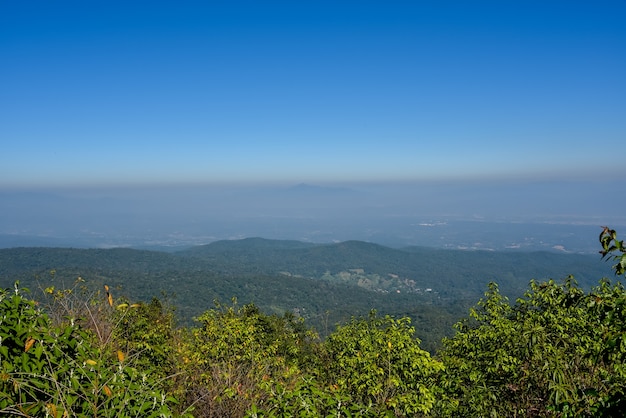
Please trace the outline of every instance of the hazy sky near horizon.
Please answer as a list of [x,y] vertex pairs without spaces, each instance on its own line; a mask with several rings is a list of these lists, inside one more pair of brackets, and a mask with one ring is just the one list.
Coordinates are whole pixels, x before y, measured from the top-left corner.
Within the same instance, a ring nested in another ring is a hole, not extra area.
[[0,3],[0,187],[96,185],[145,183],[298,182],[339,182],[425,179],[595,177],[624,169],[626,121],[626,2],[602,1],[343,2],[163,2],[7,1]]

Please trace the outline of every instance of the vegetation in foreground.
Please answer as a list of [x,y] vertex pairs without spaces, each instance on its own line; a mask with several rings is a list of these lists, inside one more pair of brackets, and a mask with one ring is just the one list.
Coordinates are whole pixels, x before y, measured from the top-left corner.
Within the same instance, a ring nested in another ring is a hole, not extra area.
[[[196,326],[176,328],[172,309],[156,298],[145,304],[114,298],[108,289],[92,295],[79,281],[73,289],[44,289],[49,298],[36,302],[17,286],[0,292],[0,414],[39,417],[101,416],[130,417],[163,416],[230,417],[409,416],[621,416],[626,407],[626,292],[622,284],[604,279],[587,293],[571,277],[563,282],[531,282],[526,294],[511,305],[493,283],[467,318],[456,325],[456,335],[443,341],[443,347],[434,357],[422,349],[409,319],[376,315],[354,318],[322,340],[295,315],[267,315],[251,304],[219,304],[197,318]],[[600,237],[603,258],[614,260],[616,275],[623,276],[626,270],[626,249],[614,231],[605,227]]]

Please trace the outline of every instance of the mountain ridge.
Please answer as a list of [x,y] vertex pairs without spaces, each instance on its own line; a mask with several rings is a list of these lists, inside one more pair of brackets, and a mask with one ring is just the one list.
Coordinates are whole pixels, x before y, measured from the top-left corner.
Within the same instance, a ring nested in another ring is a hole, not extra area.
[[[411,280],[421,288],[447,287],[458,288],[459,281],[464,282],[462,288],[474,294],[483,289],[488,281],[497,281],[508,292],[525,289],[529,279],[540,280],[573,274],[577,275],[582,285],[588,287],[599,278],[597,274],[609,275],[610,267],[591,255],[561,254],[541,251],[525,253],[494,251],[440,249],[424,247],[393,248],[370,242],[351,240],[329,244],[317,244],[293,240],[279,240],[254,237],[235,240],[223,240],[174,252],[169,252],[128,248],[96,249],[51,248],[43,247],[0,249],[0,274],[6,277],[19,272],[26,268],[43,270],[64,267],[78,269],[83,268],[116,269],[140,273],[166,271],[202,271],[229,276],[238,275],[250,276],[255,274],[274,275],[279,274],[318,279],[351,271],[361,271],[362,276],[354,277],[355,282],[363,282],[363,275],[396,276],[401,280]],[[404,290],[400,284],[392,290]]]
[[457,250],[413,247],[409,249],[397,249],[369,242],[353,240],[330,244],[319,244],[290,240],[273,240],[256,237],[238,240],[225,240],[176,252],[170,252],[124,248],[102,249],[27,247],[0,249],[0,286],[11,289],[15,280],[32,289],[70,286],[77,277],[84,278],[94,292],[101,291],[103,283],[109,285],[117,295],[123,295],[132,299],[148,300],[160,294],[173,295],[181,319],[187,322],[212,306],[212,300],[228,301],[235,296],[241,303],[253,302],[266,311],[274,313],[297,312],[319,330],[329,329],[329,325],[347,320],[353,315],[363,315],[373,308],[384,314],[410,316],[419,332],[420,339],[434,343],[452,332],[451,325],[483,296],[489,282],[497,282],[503,294],[513,298],[520,296],[530,280],[561,279],[572,273],[582,287],[592,287],[603,277],[612,277],[610,265],[602,262],[598,256],[544,252],[531,253]]

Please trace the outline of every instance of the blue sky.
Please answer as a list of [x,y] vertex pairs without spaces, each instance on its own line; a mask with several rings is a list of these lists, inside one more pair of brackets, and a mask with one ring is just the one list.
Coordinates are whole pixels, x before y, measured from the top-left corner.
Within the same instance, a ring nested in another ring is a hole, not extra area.
[[8,1],[0,3],[0,187],[83,186],[124,184],[302,182],[317,183],[479,178],[596,178],[624,171],[626,120],[626,2],[619,1],[331,2],[171,2]]

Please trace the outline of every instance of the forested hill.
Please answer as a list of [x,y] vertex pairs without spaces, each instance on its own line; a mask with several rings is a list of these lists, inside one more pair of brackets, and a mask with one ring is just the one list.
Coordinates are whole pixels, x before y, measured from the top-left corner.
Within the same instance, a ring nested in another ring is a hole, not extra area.
[[589,287],[597,283],[600,278],[613,276],[610,265],[601,261],[599,256],[569,254],[446,250],[418,247],[396,249],[360,241],[350,241],[333,244],[322,244],[249,238],[241,240],[220,241],[174,253],[123,248],[107,249],[31,248],[0,249],[0,286],[11,287],[16,280],[34,290],[51,285],[69,287],[79,275],[95,288],[105,283],[115,288],[118,295],[145,300],[163,293],[175,296],[173,302],[184,322],[212,307],[214,300],[228,301],[234,296],[242,303],[253,302],[266,311],[276,313],[291,311],[302,316],[323,333],[336,323],[376,308],[381,313],[410,316],[426,346],[451,330],[451,324],[466,314],[467,308],[476,303],[486,290],[489,282],[496,281],[504,293],[512,297],[521,295],[531,279],[562,279],[571,273],[582,287]]
[[[612,275],[610,266],[599,261],[599,256],[545,252],[514,252],[474,251],[435,249],[426,247],[414,247],[396,249],[361,241],[349,241],[333,244],[313,244],[294,241],[282,241],[251,238],[235,241],[220,241],[179,252],[179,256],[193,258],[211,265],[217,269],[222,269],[237,274],[261,273],[266,274],[285,274],[310,278],[328,278],[342,272],[353,273],[355,280],[346,282],[365,287],[364,277],[376,275],[388,281],[390,277],[413,280],[419,288],[435,288],[445,294],[452,290],[466,296],[481,295],[489,281],[496,281],[505,292],[513,294],[526,288],[530,279],[563,278],[571,273],[583,287],[595,284],[600,277]],[[398,282],[397,287],[392,290],[403,290],[403,285]]]

